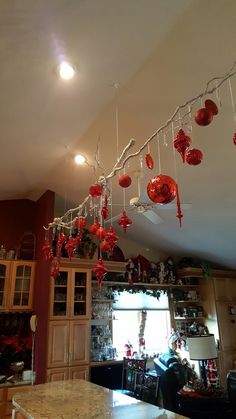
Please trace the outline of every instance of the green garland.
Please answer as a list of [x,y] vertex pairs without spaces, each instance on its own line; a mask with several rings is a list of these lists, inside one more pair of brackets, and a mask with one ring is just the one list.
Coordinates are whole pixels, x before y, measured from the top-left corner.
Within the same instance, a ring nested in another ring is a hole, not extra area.
[[165,290],[148,289],[146,286],[138,285],[133,286],[125,285],[115,285],[113,286],[109,286],[109,287],[112,291],[113,295],[116,291],[119,295],[122,292],[126,291],[130,293],[131,294],[141,293],[157,298],[158,301],[161,295],[162,294],[168,292]]

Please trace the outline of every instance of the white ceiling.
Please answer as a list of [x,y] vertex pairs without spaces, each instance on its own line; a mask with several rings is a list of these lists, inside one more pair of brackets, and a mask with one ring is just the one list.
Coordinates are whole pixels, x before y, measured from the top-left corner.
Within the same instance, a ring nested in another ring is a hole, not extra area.
[[[204,90],[206,82],[211,78],[226,73],[236,59],[235,47],[236,31],[236,0],[90,0],[22,0],[18,2],[0,0],[0,127],[1,148],[0,159],[0,199],[30,198],[37,199],[47,188],[55,191],[61,198],[63,210],[82,201],[95,177],[90,167],[76,167],[73,162],[73,154],[79,150],[87,156],[90,164],[94,164],[94,158],[99,138],[99,160],[108,175],[116,160],[117,154],[116,109],[118,111],[118,144],[120,153],[131,137],[136,139],[135,152],[149,136],[171,116],[176,107]],[[133,224],[126,234],[130,238],[169,254],[202,258],[229,268],[236,268],[235,171],[236,149],[231,140],[236,127],[227,82],[219,91],[222,106],[218,115],[208,127],[193,126],[193,146],[202,150],[204,154],[204,160],[200,166],[193,167],[182,164],[180,158],[176,158],[178,180],[182,202],[192,204],[191,209],[184,211],[183,226],[179,229],[175,210],[157,210],[164,221],[156,226],[140,214],[132,213]],[[161,137],[161,172],[175,177],[173,155],[171,145],[171,135],[167,133],[168,147],[163,147]],[[66,57],[78,67],[76,78],[69,82],[61,82],[56,75],[57,64]],[[153,175],[158,173],[157,142],[153,142],[150,149],[156,164],[154,172],[144,169],[143,189]],[[122,192],[113,178],[113,202],[123,204]],[[126,193],[126,202],[137,193],[137,183],[134,177],[132,186]],[[126,169],[131,173],[140,167],[140,159],[134,159]],[[231,83],[236,104],[236,78],[232,78]],[[115,207],[114,214],[121,208]],[[123,233],[118,226],[118,234]],[[211,99],[218,101],[215,95]]]

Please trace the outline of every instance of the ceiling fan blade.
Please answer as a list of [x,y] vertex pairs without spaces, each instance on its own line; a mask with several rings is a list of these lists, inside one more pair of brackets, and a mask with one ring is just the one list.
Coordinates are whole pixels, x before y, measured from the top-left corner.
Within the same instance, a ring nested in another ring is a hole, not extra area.
[[[119,213],[119,214],[112,217],[108,219],[104,220],[104,224],[111,223],[112,223],[118,220],[122,217],[122,213]],[[131,209],[125,209],[125,210],[127,214],[133,210],[133,208],[129,208]]]
[[[177,205],[176,201],[172,202],[168,204],[156,204],[149,199],[148,195],[146,190],[143,190],[140,196],[140,202],[144,204],[149,204],[154,206],[160,210],[176,209]],[[181,203],[181,208],[187,210],[185,209],[189,209],[193,206],[192,205],[191,203]]]
[[163,222],[163,219],[157,214],[152,210],[149,210],[149,209],[142,212],[142,216],[143,215],[150,221],[154,224],[158,224]]

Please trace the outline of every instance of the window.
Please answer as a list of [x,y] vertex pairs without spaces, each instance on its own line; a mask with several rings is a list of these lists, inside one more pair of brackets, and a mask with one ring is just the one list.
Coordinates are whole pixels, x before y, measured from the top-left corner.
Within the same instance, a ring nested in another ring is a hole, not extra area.
[[132,345],[132,352],[140,352],[139,342],[140,332],[145,341],[145,346],[144,353],[150,355],[166,351],[167,345],[167,337],[169,334],[171,329],[170,322],[170,316],[168,304],[168,298],[166,294],[161,294],[160,299],[155,298],[146,294],[140,293],[131,294],[125,291],[118,295],[115,296],[116,302],[113,306],[113,345],[117,350],[118,355],[122,358],[125,354],[125,345],[129,343]]

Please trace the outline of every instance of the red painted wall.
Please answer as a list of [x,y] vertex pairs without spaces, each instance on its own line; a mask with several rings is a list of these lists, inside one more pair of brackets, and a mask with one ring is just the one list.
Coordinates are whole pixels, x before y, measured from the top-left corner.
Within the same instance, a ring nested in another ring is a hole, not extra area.
[[0,245],[4,244],[7,250],[7,251],[12,249],[16,251],[19,248],[22,237],[25,232],[31,232],[35,234],[34,227],[34,214],[36,203],[32,201],[25,199],[20,200],[10,200],[0,201]]
[[50,262],[46,262],[42,252],[42,248],[45,238],[45,231],[43,227],[53,220],[54,212],[54,200],[55,196],[53,192],[47,191],[36,203],[36,207],[34,215],[34,229],[36,232],[37,241],[36,242],[36,258],[37,260],[35,276],[34,297],[33,304],[34,312],[37,316],[38,323],[37,324],[37,330],[35,336],[35,358],[36,384],[45,382],[45,377],[47,354],[47,340],[48,320],[49,298],[50,273],[51,267]]
[[43,227],[53,220],[54,214],[54,206],[55,194],[51,191],[46,191],[37,202],[30,201],[25,199],[21,200],[14,200],[0,201],[0,245],[4,244],[7,250],[19,248],[22,236],[26,232],[30,232],[34,234],[36,238],[36,267],[33,306],[33,312],[38,316],[38,325],[35,337],[35,367],[37,384],[45,381],[47,346],[48,313],[49,299],[50,269],[50,263],[46,262],[42,254],[42,246],[44,242],[45,234]]

